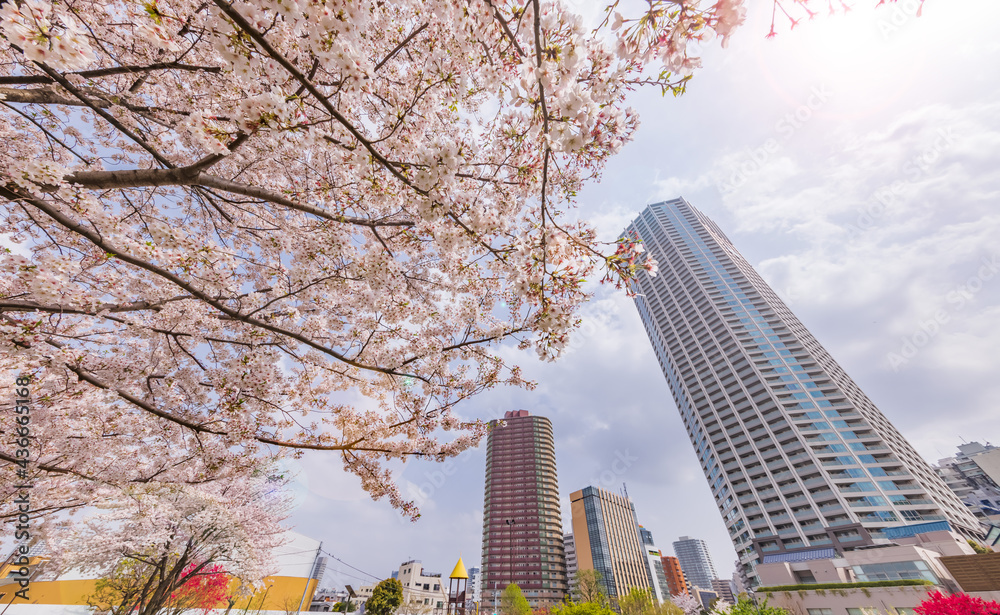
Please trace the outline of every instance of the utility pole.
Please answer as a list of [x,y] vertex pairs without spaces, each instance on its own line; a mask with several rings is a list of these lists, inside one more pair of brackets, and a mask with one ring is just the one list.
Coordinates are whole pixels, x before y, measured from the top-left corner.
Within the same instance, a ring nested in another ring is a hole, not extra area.
[[[308,591],[309,582],[310,582],[316,569],[316,565],[322,551],[322,540],[317,549],[314,559],[307,577],[303,593],[298,610],[301,612],[304,601]],[[317,587],[321,581],[317,579]]]

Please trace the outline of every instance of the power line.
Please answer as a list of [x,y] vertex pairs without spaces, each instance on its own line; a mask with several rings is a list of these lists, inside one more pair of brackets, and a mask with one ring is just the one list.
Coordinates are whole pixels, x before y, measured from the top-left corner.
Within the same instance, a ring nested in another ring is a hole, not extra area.
[[325,550],[322,550],[322,552],[337,561],[352,569],[361,573],[376,580],[382,580],[381,577],[376,576],[371,574],[356,567],[351,565]]

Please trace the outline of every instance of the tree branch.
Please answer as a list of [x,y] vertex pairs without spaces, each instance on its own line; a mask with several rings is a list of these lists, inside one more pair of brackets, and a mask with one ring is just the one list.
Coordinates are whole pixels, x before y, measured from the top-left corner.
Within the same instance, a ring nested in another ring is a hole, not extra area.
[[195,166],[169,169],[145,169],[79,172],[66,176],[66,181],[94,190],[168,186],[202,186],[270,202],[332,221],[374,228],[381,226],[399,226],[410,227],[416,224],[412,221],[373,220],[330,213],[324,209],[295,201],[278,193],[254,186],[233,181],[199,172]]

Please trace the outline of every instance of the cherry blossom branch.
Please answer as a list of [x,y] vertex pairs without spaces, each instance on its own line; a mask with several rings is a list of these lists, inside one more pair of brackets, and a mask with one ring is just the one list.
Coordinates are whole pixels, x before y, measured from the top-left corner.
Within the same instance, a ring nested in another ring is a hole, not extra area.
[[389,53],[383,60],[376,64],[372,71],[374,73],[376,72],[389,61],[415,37],[429,26],[429,22],[425,22],[410,34]]
[[[212,74],[217,74],[221,72],[221,67],[213,66],[200,66],[183,64],[178,62],[170,62],[139,66],[122,66],[93,70],[72,72],[67,74],[89,79],[125,74],[132,74],[166,70],[179,70],[189,72],[204,72]],[[51,76],[35,75],[12,75],[10,76],[0,76],[0,85],[20,85],[50,83],[56,82]]]
[[227,306],[178,276],[158,266],[131,255],[124,250],[107,242],[100,234],[77,223],[47,203],[10,190],[6,187],[0,187],[0,196],[29,203],[47,215],[66,229],[83,237],[107,254],[112,254],[117,259],[147,271],[174,284],[190,293],[194,297],[235,320],[292,339],[356,368],[395,376],[416,378],[427,382],[423,376],[398,372],[394,369],[365,364],[351,359],[335,350],[318,343],[306,336],[245,315]]
[[196,166],[167,169],[145,169],[102,171],[83,171],[66,176],[66,181],[91,189],[97,190],[171,186],[202,186],[270,202],[332,221],[373,228],[381,226],[398,226],[405,227],[414,226],[414,222],[405,220],[371,220],[331,213],[323,209],[298,202],[271,191],[255,186],[235,182],[200,172]]
[[105,110],[87,97],[84,93],[74,86],[68,80],[46,64],[36,61],[35,64],[61,86],[72,94],[106,121],[153,156],[159,162],[164,166],[170,168],[174,166],[144,139],[130,130]]
[[507,38],[512,44],[518,53],[518,55],[523,57],[526,55],[518,42],[514,33],[510,30],[509,25],[500,13],[498,9],[492,0],[489,0],[489,4],[493,10],[494,19],[499,22],[504,33]]

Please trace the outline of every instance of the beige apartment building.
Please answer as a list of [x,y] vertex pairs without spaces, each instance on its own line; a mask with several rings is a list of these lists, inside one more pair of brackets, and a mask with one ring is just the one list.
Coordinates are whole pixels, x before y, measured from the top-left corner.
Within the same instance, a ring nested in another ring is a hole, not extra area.
[[612,600],[622,597],[634,588],[639,588],[652,591],[652,581],[636,518],[634,504],[626,497],[598,487],[590,486],[570,494],[573,531],[576,549],[578,570],[598,570],[601,574],[607,594]]

